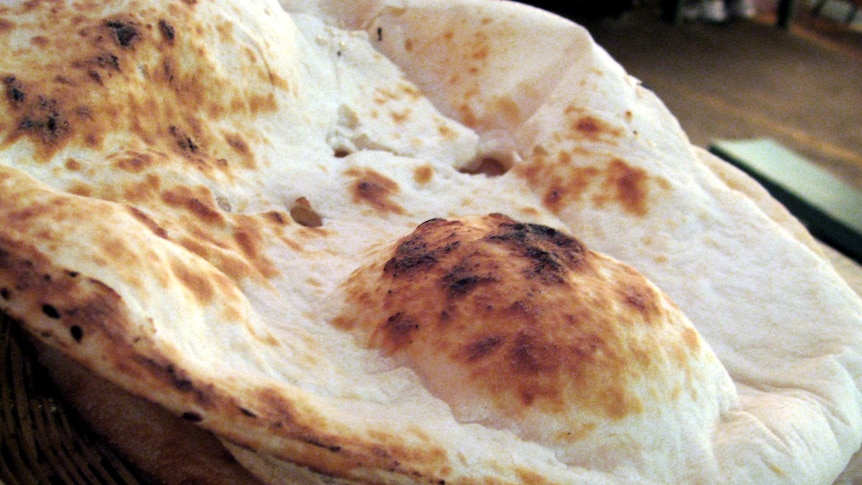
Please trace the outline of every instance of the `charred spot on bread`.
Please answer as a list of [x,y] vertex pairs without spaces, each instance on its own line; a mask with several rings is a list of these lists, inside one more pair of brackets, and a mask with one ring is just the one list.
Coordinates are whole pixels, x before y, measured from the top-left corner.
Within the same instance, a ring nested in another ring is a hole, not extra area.
[[524,274],[527,278],[539,277],[550,283],[564,281],[565,270],[574,270],[583,262],[586,248],[581,242],[552,228],[536,224],[510,223],[501,223],[497,230],[487,236],[487,240],[506,245],[518,256],[531,262]]
[[[645,385],[653,395],[674,398],[661,382],[674,376],[699,349],[697,333],[661,292],[633,268],[589,250],[583,242],[550,226],[516,221],[499,213],[477,218],[427,220],[352,274],[345,287],[351,314],[338,317],[339,327],[356,332],[369,348],[377,348],[414,369],[433,391],[465,419],[475,419],[472,409],[482,408],[486,424],[507,426],[528,421],[587,430],[595,428],[601,420],[618,420],[642,413],[647,405],[640,390]],[[579,439],[590,435],[584,430]]]
[[34,103],[32,103],[28,112],[21,120],[18,124],[18,131],[39,140],[44,144],[51,145],[58,143],[71,132],[70,122],[66,114],[61,111],[58,103],[55,99],[49,98],[41,97]]
[[16,108],[22,105],[25,101],[27,96],[24,90],[22,83],[14,76],[9,75],[4,77],[3,81],[6,91],[6,98],[12,107]]
[[119,20],[106,21],[105,26],[111,29],[114,39],[120,47],[127,48],[131,46],[136,41],[140,34],[139,33],[138,28],[131,23]]
[[498,282],[498,276],[495,275],[494,268],[486,268],[481,259],[483,254],[474,254],[466,256],[447,272],[442,278],[440,282],[446,293],[449,298],[457,298],[466,295],[484,284],[490,284]]
[[416,321],[400,312],[399,312],[389,317],[383,327],[390,337],[390,340],[397,344],[402,343],[406,344],[410,342],[410,334],[419,329],[419,325]]
[[76,325],[72,325],[70,328],[70,334],[75,341],[79,343],[83,340],[84,335],[84,331],[80,326]]
[[[457,245],[457,240],[442,248],[437,248],[433,241],[427,239],[429,232],[442,225],[449,225],[453,223],[442,219],[431,219],[420,225],[415,232],[400,242],[397,246],[392,257],[386,263],[383,270],[394,278],[409,276],[416,272],[429,269],[436,264],[440,251],[445,252],[452,249]],[[454,236],[455,232],[450,233]]]
[[52,305],[48,304],[42,304],[42,310],[43,314],[52,319],[60,319],[61,315],[57,308]]
[[177,126],[172,125],[169,128],[170,135],[175,139],[177,147],[179,147],[181,151],[193,153],[199,150],[199,146],[187,133]]
[[159,29],[163,37],[169,44],[173,43],[176,34],[175,29],[169,22],[161,18],[158,23]]
[[344,173],[353,180],[349,188],[354,203],[365,205],[381,213],[404,214],[404,209],[394,199],[401,190],[397,182],[370,168],[351,168]]
[[203,417],[199,413],[191,411],[187,411],[181,415],[182,419],[194,423],[198,423],[203,421]]

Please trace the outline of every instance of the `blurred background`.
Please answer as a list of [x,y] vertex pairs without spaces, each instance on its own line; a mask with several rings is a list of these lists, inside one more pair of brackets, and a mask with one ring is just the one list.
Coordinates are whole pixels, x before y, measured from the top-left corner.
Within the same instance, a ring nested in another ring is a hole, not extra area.
[[792,5],[789,20],[783,28],[777,26],[780,0],[750,0],[748,15],[735,16],[729,7],[727,18],[722,21],[698,16],[693,2],[683,3],[681,11],[669,12],[670,0],[609,0],[605,2],[577,0],[566,3],[524,0],[529,3],[572,19],[586,27],[597,41],[632,74],[657,94],[680,121],[693,143],[706,148],[716,139],[771,138],[862,191],[862,15],[861,0],[796,0],[782,5]]
[[[578,22],[631,74],[656,93],[678,119],[693,143],[707,149],[718,140],[768,139],[838,180],[847,191],[833,190],[834,184],[808,183],[815,178],[802,169],[792,182],[829,199],[841,198],[844,219],[844,252],[862,263],[862,71],[862,0],[736,0],[727,7],[723,18],[716,18],[715,4],[728,3],[714,0],[676,2],[672,0],[610,0],[603,2],[576,0],[565,3],[523,0]],[[814,235],[828,241],[835,228],[831,226]],[[819,213],[808,218],[815,223],[824,217]],[[855,226],[854,235],[846,231],[848,225]]]
[[[587,28],[599,44],[647,87],[654,91],[677,117],[694,144],[707,147],[716,139],[772,138],[862,191],[862,8],[857,7],[858,0],[795,0],[787,28],[777,27],[778,0],[752,0],[755,15],[751,18],[730,16],[721,22],[681,15],[675,20],[668,17],[668,2],[664,0],[612,0],[605,3],[582,0],[565,3],[534,1],[526,2],[572,19]],[[821,3],[823,7],[815,14],[814,9]]]

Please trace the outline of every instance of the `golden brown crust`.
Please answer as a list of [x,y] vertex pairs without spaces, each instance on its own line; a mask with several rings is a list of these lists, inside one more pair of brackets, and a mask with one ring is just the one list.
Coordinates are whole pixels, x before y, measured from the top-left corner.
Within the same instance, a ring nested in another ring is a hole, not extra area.
[[[366,345],[377,348],[414,368],[432,391],[451,404],[462,418],[474,419],[472,408],[491,408],[486,420],[494,424],[518,422],[529,415],[556,416],[563,423],[574,410],[587,417],[577,428],[584,438],[594,418],[617,420],[643,412],[648,405],[636,384],[643,379],[660,382],[669,362],[674,371],[691,372],[687,367],[701,351],[701,339],[690,325],[673,323],[676,310],[650,282],[631,268],[590,251],[580,241],[547,226],[520,223],[498,213],[476,220],[429,220],[352,276],[347,286],[350,312],[336,320],[337,324],[360,335]],[[676,396],[697,392],[692,389],[677,389]]]
[[[98,279],[62,267],[33,246],[40,241],[51,246],[72,242],[59,235],[76,223],[75,218],[59,215],[92,209],[103,211],[101,221],[106,227],[138,220],[131,213],[110,203],[91,204],[72,196],[57,194],[24,177],[16,180],[17,196],[3,202],[18,204],[33,198],[23,211],[1,206],[5,227],[18,229],[32,240],[28,243],[0,235],[0,304],[12,316],[26,321],[29,330],[37,337],[73,356],[86,366],[105,375],[136,396],[154,396],[177,416],[219,433],[225,439],[255,450],[263,443],[277,455],[322,472],[349,475],[367,470],[385,470],[415,477],[433,476],[447,466],[448,454],[439,447],[404,443],[400,437],[381,430],[370,438],[321,416],[311,403],[282,386],[259,384],[245,386],[219,381],[208,372],[192,367],[194,360],[171,345],[159,345],[152,322],[129,309],[135,303]],[[224,277],[216,273],[191,269],[194,259],[169,258],[152,267],[141,264],[139,250],[155,250],[146,230],[126,232],[128,240],[114,242],[117,260],[128,258],[127,278],[146,278],[145,267],[163,275],[164,285],[191,297],[185,310],[228,303],[222,325],[237,321],[239,310],[230,308],[228,286],[213,290],[222,299],[216,302],[209,289]],[[36,217],[56,232],[38,237],[39,225],[16,223]],[[0,180],[9,183],[13,173],[2,169]],[[274,343],[265,335],[254,335],[264,346]]]
[[[151,148],[178,154],[203,170],[230,173],[234,167],[255,168],[257,163],[245,140],[254,134],[218,130],[211,121],[234,116],[246,117],[274,111],[275,103],[271,88],[287,89],[287,83],[255,60],[255,52],[249,51],[238,62],[243,64],[243,76],[248,80],[243,89],[231,89],[232,81],[222,73],[204,68],[204,64],[184,62],[186,57],[207,55],[201,42],[193,2],[176,2],[166,12],[140,5],[135,8],[121,7],[114,12],[95,3],[49,17],[19,15],[17,24],[9,28],[32,36],[33,47],[14,51],[17,68],[2,73],[6,102],[0,113],[15,128],[4,130],[7,134],[0,142],[5,147],[26,138],[36,146],[38,159],[47,161],[66,147],[75,145],[103,149],[118,132],[144,143]],[[230,22],[205,27],[217,29],[227,42],[237,33]],[[7,6],[2,11],[11,11],[17,7]]]
[[359,205],[366,205],[381,213],[404,214],[404,209],[391,199],[399,192],[398,184],[392,180],[372,169],[367,168],[362,170],[356,169],[349,169],[345,174],[352,179],[350,190],[353,203]]
[[[650,200],[668,188],[668,182],[659,177],[650,176],[645,170],[632,166],[621,158],[614,158],[602,166],[574,166],[571,160],[579,155],[572,151],[561,151],[554,157],[544,153],[536,153],[527,163],[520,165],[516,168],[517,173],[540,192],[545,208],[555,213],[559,213],[566,207],[583,199],[590,200],[597,208],[614,204],[627,213],[639,217],[645,217],[650,209]],[[591,125],[590,136],[595,136],[602,128]]]
[[[859,309],[774,226],[761,236],[763,215],[701,168],[672,119],[575,26],[510,2],[431,0],[393,2],[140,1],[118,2],[29,2],[1,7],[4,20],[0,110],[0,251],[0,307],[25,320],[28,330],[137,395],[147,396],[247,453],[369,482],[558,483],[615,481],[708,482],[718,476],[770,481],[778,468],[812,481],[830,470],[857,437],[855,386],[834,350],[859,347],[846,341]],[[513,221],[493,212],[506,212],[571,231],[593,246],[635,264],[680,299],[743,382],[781,388],[776,392],[748,392],[736,416],[737,392],[724,367],[679,309],[638,273],[547,227]],[[336,314],[360,339],[330,325]],[[795,331],[774,337],[786,317]],[[438,109],[476,128],[480,134],[444,117]],[[343,31],[350,18],[368,32]],[[787,443],[807,447],[798,461]],[[450,217],[432,222],[409,234],[421,220]]]

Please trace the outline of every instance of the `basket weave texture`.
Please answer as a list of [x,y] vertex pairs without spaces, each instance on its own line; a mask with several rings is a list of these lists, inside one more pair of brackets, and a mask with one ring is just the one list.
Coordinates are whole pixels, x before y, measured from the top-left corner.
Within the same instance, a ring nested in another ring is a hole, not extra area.
[[76,420],[72,412],[62,401],[47,375],[34,356],[34,352],[19,325],[0,311],[0,484],[11,485],[53,484],[84,485],[132,485],[140,483],[131,469],[111,450],[101,443]]

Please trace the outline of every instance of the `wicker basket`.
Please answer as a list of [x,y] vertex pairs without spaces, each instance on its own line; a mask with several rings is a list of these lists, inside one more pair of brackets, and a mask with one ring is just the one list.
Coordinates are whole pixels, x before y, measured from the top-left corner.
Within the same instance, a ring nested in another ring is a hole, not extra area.
[[0,400],[0,482],[7,485],[56,484],[140,484],[131,468],[76,421],[69,408],[65,406],[43,368],[36,361],[32,348],[20,327],[6,315],[0,312]]

